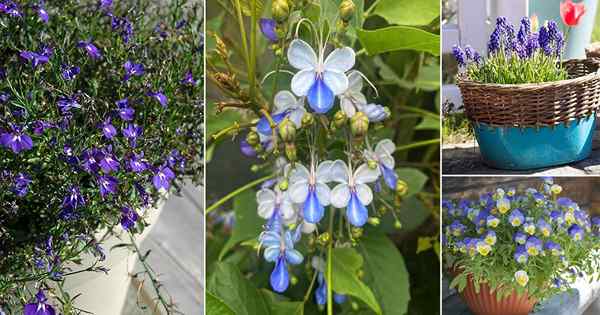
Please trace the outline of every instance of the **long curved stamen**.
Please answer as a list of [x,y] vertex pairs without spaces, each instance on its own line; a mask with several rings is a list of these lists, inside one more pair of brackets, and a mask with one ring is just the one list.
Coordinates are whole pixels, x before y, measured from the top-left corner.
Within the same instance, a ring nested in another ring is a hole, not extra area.
[[303,17],[305,18],[300,19],[297,24],[296,27],[295,34],[294,34],[296,38],[298,37],[299,29],[301,25],[305,22],[309,25],[309,31],[313,32],[311,33],[316,33],[316,28],[310,19]]
[[267,78],[272,75],[276,73],[281,72],[286,73],[292,76],[296,73],[294,73],[288,70],[281,69],[279,70],[273,70],[267,73],[263,78],[260,83],[262,85],[263,85]]
[[361,72],[357,70],[354,71],[359,74],[369,85],[374,91],[376,93],[376,97],[379,97],[379,94],[377,89],[371,81]]

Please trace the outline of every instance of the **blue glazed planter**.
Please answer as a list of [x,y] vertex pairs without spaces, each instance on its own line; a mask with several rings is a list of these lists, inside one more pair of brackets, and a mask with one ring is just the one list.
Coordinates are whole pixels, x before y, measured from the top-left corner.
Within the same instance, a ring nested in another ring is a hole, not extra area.
[[591,151],[592,138],[595,127],[595,114],[586,118],[553,127],[527,127],[523,128],[509,127],[493,127],[483,123],[473,124],[476,137],[479,144],[481,154],[486,164],[495,168],[513,170],[526,170],[570,163],[587,158]]

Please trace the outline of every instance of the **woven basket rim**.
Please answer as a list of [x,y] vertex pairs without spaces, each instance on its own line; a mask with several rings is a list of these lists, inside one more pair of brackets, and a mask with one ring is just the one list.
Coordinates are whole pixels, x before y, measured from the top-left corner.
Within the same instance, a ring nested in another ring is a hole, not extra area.
[[[564,80],[546,82],[534,83],[509,84],[489,83],[483,83],[474,81],[466,78],[466,73],[461,73],[457,75],[457,85],[467,85],[476,86],[484,88],[493,88],[506,91],[512,91],[516,89],[521,90],[536,90],[548,88],[554,88],[566,85],[581,83],[594,78],[600,77],[600,66],[596,72],[587,74],[586,75]],[[582,62],[589,61],[589,59],[570,59],[563,62],[563,63],[570,62]]]

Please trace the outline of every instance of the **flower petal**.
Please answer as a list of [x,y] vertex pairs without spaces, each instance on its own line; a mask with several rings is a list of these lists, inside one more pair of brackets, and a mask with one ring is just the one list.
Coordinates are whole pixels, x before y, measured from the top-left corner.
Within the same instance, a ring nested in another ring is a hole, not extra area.
[[262,189],[258,191],[256,195],[258,205],[264,202],[274,202],[276,198],[276,196],[274,192],[270,189]]
[[317,77],[307,93],[307,97],[309,105],[315,112],[322,114],[326,113],[332,108],[334,104],[335,94],[329,85],[321,78]]
[[291,107],[296,106],[297,102],[296,98],[290,91],[284,90],[280,91],[275,95],[274,100],[274,104],[277,109],[277,113],[285,110]]
[[362,77],[357,70],[353,70],[348,73],[348,83],[349,81],[348,87],[348,91],[354,93],[358,92],[360,93],[363,87],[363,81]]
[[353,100],[349,97],[343,96],[341,97],[340,98],[340,106],[343,112],[345,113],[348,118],[352,118],[355,115],[356,111]]
[[281,214],[284,221],[292,221],[294,220],[296,216],[296,212],[291,201],[287,198],[281,202],[280,207]]
[[291,89],[294,94],[298,96],[306,96],[309,90],[313,85],[315,81],[316,73],[313,69],[307,69],[298,72],[294,75],[291,81]]
[[315,52],[309,44],[304,41],[300,39],[294,39],[290,44],[287,55],[288,60],[293,67],[300,70],[304,70],[308,69],[315,70],[317,63],[317,56]]
[[275,267],[272,272],[270,278],[270,283],[274,291],[279,293],[283,293],[288,288],[289,284],[289,275],[288,270],[286,265],[286,261],[284,257],[280,257],[277,261]]
[[286,165],[285,173],[289,175],[289,180],[290,184],[293,184],[299,181],[307,181],[310,175],[308,170],[306,167],[299,163],[295,163],[293,169],[291,164]]
[[301,229],[302,233],[307,234],[313,233],[316,229],[317,225],[304,221],[302,224]]
[[285,255],[287,262],[293,265],[297,265],[303,262],[303,258],[302,254],[298,251],[292,248],[288,248],[285,252]]
[[329,181],[332,182],[330,181],[341,183],[348,183],[349,179],[348,180],[348,175],[349,171],[347,166],[346,163],[341,160],[335,160],[331,166],[329,173]]
[[351,48],[347,47],[343,47],[336,49],[329,54],[324,63],[325,70],[332,70],[340,72],[345,72],[349,70],[354,66],[355,62],[355,53]]
[[379,156],[384,155],[384,154],[389,155],[393,154],[396,148],[396,146],[391,139],[383,139],[376,145],[375,149],[375,153]]
[[267,247],[264,252],[263,256],[267,262],[275,262],[279,256],[280,252],[280,250],[279,246],[274,246],[270,247]]
[[386,167],[393,170],[395,166],[395,163],[394,158],[388,155],[386,157],[385,155],[379,157],[380,163],[384,165]]
[[325,183],[328,183],[330,180],[329,176],[330,174],[331,168],[333,164],[333,161],[328,160],[320,163],[317,168],[316,173],[316,177],[317,181]]
[[346,215],[349,221],[353,226],[360,227],[364,225],[368,219],[368,210],[362,202],[355,193],[352,193],[346,210]]
[[365,184],[357,184],[355,187],[357,193],[357,197],[359,198],[363,205],[367,206],[372,202],[373,196],[372,192],[370,187]]
[[258,206],[258,214],[261,218],[265,219],[269,219],[272,215],[274,211],[275,205],[274,201],[267,201],[260,203]]
[[298,107],[292,111],[288,116],[290,120],[294,123],[297,129],[299,129],[302,125],[302,118],[303,118],[306,111],[304,107]]
[[308,182],[306,181],[300,181],[293,184],[292,185],[289,189],[290,199],[295,203],[303,203],[305,202],[308,195],[309,189]]
[[326,185],[324,183],[318,182],[317,182],[315,187],[317,196],[319,200],[321,205],[326,206],[330,205],[331,192],[330,188]]
[[380,171],[379,168],[371,168],[365,163],[363,164],[357,168],[354,174],[354,179],[357,184],[371,183],[372,182],[376,181],[380,175]]
[[335,95],[343,94],[348,88],[348,79],[346,75],[342,72],[331,70],[325,70],[323,73],[323,79],[325,83],[331,90]]
[[331,196],[330,200],[332,205],[337,208],[343,208],[347,206],[350,199],[350,189],[348,185],[346,184],[340,184],[333,188],[331,192]]

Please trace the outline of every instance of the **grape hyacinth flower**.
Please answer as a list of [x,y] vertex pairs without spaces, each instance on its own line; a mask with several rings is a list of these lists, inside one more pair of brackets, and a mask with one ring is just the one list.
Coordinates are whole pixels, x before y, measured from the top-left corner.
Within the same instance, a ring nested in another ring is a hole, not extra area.
[[33,146],[33,142],[30,136],[24,132],[22,127],[15,125],[11,125],[12,131],[5,131],[2,133],[0,133],[0,144],[6,148],[11,150],[13,153],[18,154],[24,151],[30,150]]
[[260,236],[260,244],[266,248],[263,255],[266,261],[271,262],[275,262],[275,266],[270,277],[270,284],[274,291],[281,293],[286,291],[289,285],[290,279],[287,264],[297,265],[303,262],[303,257],[301,253],[294,249],[294,244],[291,233],[287,231],[282,234],[272,231],[267,231]]
[[395,165],[395,161],[392,155],[396,148],[395,144],[389,139],[382,139],[375,147],[375,151],[365,150],[364,155],[368,160],[376,162],[379,169],[386,184],[390,189],[395,190],[396,188],[398,178],[394,170]]
[[116,193],[118,189],[118,180],[115,178],[109,175],[103,175],[97,177],[97,181],[99,186],[100,192],[101,197],[104,198],[110,194],[116,194]]
[[325,58],[325,48],[323,43],[318,50],[318,56],[310,45],[301,39],[294,39],[290,44],[287,55],[290,65],[299,70],[293,77],[291,83],[292,92],[298,96],[307,96],[309,106],[316,112],[320,114],[327,113],[333,106],[335,96],[344,92],[348,87],[348,79],[345,73],[353,67],[355,62],[355,52],[349,47],[344,47],[335,49]]
[[278,187],[274,191],[268,188],[263,188],[257,192],[256,197],[258,205],[258,215],[262,218],[267,220],[266,229],[270,231],[280,231],[282,223],[290,223],[296,220],[296,212],[290,197],[288,191],[282,192]]
[[35,297],[36,298],[35,302],[26,304],[24,307],[23,314],[26,315],[55,315],[56,313],[52,305],[47,303],[47,299],[43,291],[40,289],[37,293]]
[[160,191],[168,191],[171,185],[171,181],[176,177],[174,173],[168,166],[164,165],[163,165],[156,171],[152,179],[153,184],[156,189]]
[[458,45],[454,45],[452,48],[452,51],[453,55],[459,66],[460,67],[464,67],[467,65],[466,61],[466,57],[464,52]]
[[129,207],[126,206],[121,208],[121,216],[120,223],[122,227],[124,230],[128,230],[135,226],[135,224],[137,221],[139,216],[138,215],[135,210],[134,210]]
[[90,41],[80,41],[77,46],[79,48],[83,48],[86,52],[90,58],[95,59],[93,60],[99,59],[103,56],[102,55],[99,49]]
[[144,66],[141,64],[137,64],[129,60],[128,60],[123,64],[123,68],[125,69],[125,74],[123,78],[123,81],[128,81],[131,77],[136,76],[142,76],[145,72]]
[[28,175],[24,173],[18,173],[15,177],[14,181],[14,185],[12,191],[19,197],[23,197],[27,194],[29,189],[29,185],[32,181],[31,177]]
[[286,173],[290,174],[289,180],[290,186],[289,191],[290,199],[295,203],[302,205],[304,220],[310,223],[317,223],[324,217],[324,208],[330,204],[330,196],[331,192],[327,184],[329,180],[329,174],[333,161],[323,161],[317,165],[313,158],[309,170],[300,163],[295,163],[292,170],[292,165],[288,163]]
[[146,95],[158,101],[160,105],[164,108],[166,108],[168,104],[168,100],[166,95],[161,90],[155,92],[149,91]]
[[138,124],[133,124],[129,123],[126,127],[122,129],[122,133],[125,138],[128,139],[130,146],[134,148],[137,146],[137,138],[141,136],[143,132],[143,128],[142,127],[137,125]]
[[340,183],[331,191],[331,204],[337,208],[346,208],[346,215],[350,223],[357,227],[361,227],[367,222],[368,216],[368,211],[366,207],[371,203],[373,196],[371,189],[367,184],[374,182],[379,178],[380,172],[378,168],[371,169],[367,164],[363,164],[353,171],[352,166],[348,167],[342,160],[336,160],[331,166],[330,180]]
[[62,76],[64,80],[69,81],[74,79],[76,75],[80,73],[80,68],[77,66],[62,65],[61,67],[62,71]]
[[276,22],[274,19],[262,18],[259,21],[260,29],[263,34],[270,42],[275,43],[277,42],[279,38],[278,37],[276,31]]
[[[287,117],[296,127],[300,129],[302,118],[306,112],[303,99],[297,99],[290,91],[280,91],[275,95],[274,102],[275,111],[271,115],[272,120],[277,125]],[[263,135],[268,136],[272,135],[271,125],[266,117],[261,117],[256,126],[257,132]]]

